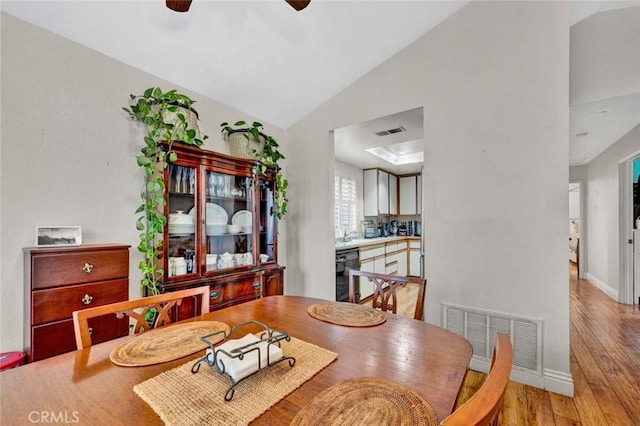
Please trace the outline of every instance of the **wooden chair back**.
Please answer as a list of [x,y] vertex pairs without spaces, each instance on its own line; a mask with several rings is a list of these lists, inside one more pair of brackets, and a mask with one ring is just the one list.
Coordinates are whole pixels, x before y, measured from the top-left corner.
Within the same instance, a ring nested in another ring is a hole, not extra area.
[[[372,298],[372,307],[387,312],[397,313],[398,304],[397,289],[401,287],[406,288],[408,284],[414,284],[418,285],[418,290],[414,315],[414,319],[423,320],[423,315],[424,301],[426,289],[426,280],[418,277],[409,277],[393,275],[389,275],[352,269],[349,272],[349,303],[355,303],[356,285],[356,279],[361,278],[366,279],[375,286]],[[364,283],[361,279],[360,286]]]
[[[88,323],[88,319],[110,314],[114,314],[119,318],[126,316],[132,319],[134,334],[168,324],[172,322],[170,310],[180,305],[185,298],[201,296],[200,315],[209,312],[209,286],[195,288],[181,290],[143,298],[104,305],[73,312],[74,329],[77,349],[82,349],[91,345],[91,330]],[[150,324],[145,317],[151,309],[155,309],[158,313]]]
[[485,381],[478,391],[467,401],[441,422],[441,426],[477,426],[498,425],[498,419],[502,408],[504,396],[512,367],[513,357],[513,351],[509,336],[498,332],[492,356],[489,372]]

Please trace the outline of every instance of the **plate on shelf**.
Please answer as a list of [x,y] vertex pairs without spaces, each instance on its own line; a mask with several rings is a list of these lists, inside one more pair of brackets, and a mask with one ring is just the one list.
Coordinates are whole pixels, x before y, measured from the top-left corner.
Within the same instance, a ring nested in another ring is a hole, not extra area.
[[[223,207],[219,205],[212,203],[206,203],[206,225],[226,225],[228,222],[228,215]],[[195,211],[195,207],[189,211],[189,214],[194,215]]]
[[231,222],[234,225],[238,225],[242,227],[252,227],[252,213],[247,210],[238,210],[233,216]]

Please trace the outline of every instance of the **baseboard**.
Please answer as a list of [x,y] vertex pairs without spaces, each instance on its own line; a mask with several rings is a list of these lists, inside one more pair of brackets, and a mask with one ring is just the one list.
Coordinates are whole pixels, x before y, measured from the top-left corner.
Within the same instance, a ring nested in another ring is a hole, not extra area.
[[619,297],[618,290],[612,287],[599,279],[588,272],[585,275],[587,280],[610,297],[617,302]]
[[[513,368],[510,376],[510,380],[570,397],[574,397],[574,384],[571,374],[549,369],[543,369],[543,376],[514,369]],[[488,362],[473,358],[470,363],[470,369],[486,373],[489,368]]]

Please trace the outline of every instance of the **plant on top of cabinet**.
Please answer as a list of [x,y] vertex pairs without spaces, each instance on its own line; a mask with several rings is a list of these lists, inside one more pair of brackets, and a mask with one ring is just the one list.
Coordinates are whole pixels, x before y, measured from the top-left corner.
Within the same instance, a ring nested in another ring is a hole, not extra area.
[[227,122],[221,123],[221,132],[227,141],[229,142],[231,154],[238,157],[255,159],[260,162],[256,167],[255,174],[264,174],[269,166],[275,170],[275,191],[274,208],[270,213],[275,216],[280,220],[284,218],[287,208],[287,202],[286,193],[288,181],[284,176],[278,164],[279,161],[286,158],[279,151],[279,145],[273,137],[264,133],[262,124],[254,121],[250,126],[243,120],[235,122],[232,126]]
[[[144,259],[138,265],[143,274],[142,285],[152,294],[158,294],[157,284],[164,272],[158,265],[157,261],[162,245],[162,235],[167,219],[163,212],[165,203],[163,173],[169,161],[175,162],[178,156],[172,149],[173,142],[178,142],[200,147],[208,136],[201,135],[197,127],[198,114],[191,106],[195,101],[185,95],[179,93],[174,89],[164,93],[160,87],[153,87],[145,90],[142,95],[130,95],[130,106],[122,108],[131,118],[145,124],[147,132],[144,138],[145,144],[140,155],[136,156],[137,164],[145,170],[144,184],[141,190],[142,202],[135,213],[142,213],[136,222],[136,228],[141,231],[138,249],[144,255]],[[163,140],[168,145],[168,149],[163,148]]]

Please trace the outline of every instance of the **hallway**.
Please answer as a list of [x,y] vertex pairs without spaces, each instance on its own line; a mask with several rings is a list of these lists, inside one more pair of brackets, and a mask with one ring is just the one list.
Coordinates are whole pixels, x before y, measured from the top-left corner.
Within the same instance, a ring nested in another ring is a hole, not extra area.
[[[513,382],[509,383],[505,397],[501,425],[613,425],[640,425],[640,311],[632,306],[618,304],[587,281],[577,277],[575,265],[571,265],[570,286],[570,319],[571,367],[575,388],[575,398],[571,398]],[[463,402],[481,385],[485,375],[470,370],[462,390],[459,403]]]

